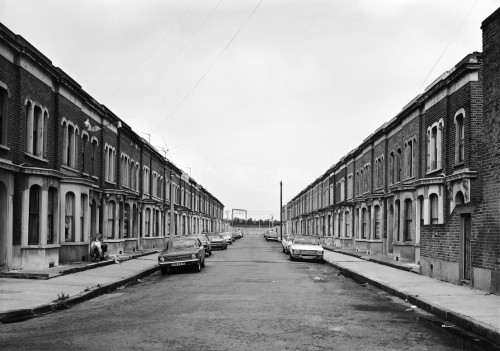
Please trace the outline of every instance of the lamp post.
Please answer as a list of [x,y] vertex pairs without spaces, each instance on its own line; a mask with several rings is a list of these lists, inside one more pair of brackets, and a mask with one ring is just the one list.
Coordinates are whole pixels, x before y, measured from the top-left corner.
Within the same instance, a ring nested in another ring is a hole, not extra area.
[[282,181],[280,181],[280,225],[281,241],[283,240],[283,232],[282,215]]

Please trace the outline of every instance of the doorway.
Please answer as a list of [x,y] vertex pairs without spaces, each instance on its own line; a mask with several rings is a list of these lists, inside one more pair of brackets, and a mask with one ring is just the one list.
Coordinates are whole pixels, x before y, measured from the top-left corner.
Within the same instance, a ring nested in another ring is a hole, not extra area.
[[459,274],[461,280],[471,280],[471,214],[462,214],[460,218],[460,265]]

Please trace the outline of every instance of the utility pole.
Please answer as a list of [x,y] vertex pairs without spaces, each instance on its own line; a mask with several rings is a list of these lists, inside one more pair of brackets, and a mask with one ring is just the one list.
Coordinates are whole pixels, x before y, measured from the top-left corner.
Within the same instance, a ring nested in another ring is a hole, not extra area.
[[281,241],[283,240],[283,232],[282,215],[282,181],[280,181],[280,225]]
[[173,172],[174,171],[170,170],[170,236],[171,238],[175,236],[175,232],[174,213],[174,207],[173,188]]

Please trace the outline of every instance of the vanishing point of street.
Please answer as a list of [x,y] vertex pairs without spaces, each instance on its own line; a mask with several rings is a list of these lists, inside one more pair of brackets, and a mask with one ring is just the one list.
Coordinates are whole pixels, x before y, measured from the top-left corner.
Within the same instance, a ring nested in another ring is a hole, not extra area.
[[462,350],[461,342],[433,325],[433,317],[418,311],[407,312],[407,303],[373,287],[360,284],[339,274],[338,270],[326,263],[308,262],[292,262],[281,251],[281,243],[267,242],[259,235],[248,235],[222,251],[216,251],[206,261],[206,267],[199,273],[180,271],[165,277],[158,272],[134,284],[75,306],[70,309],[18,323],[0,325],[2,350],[18,349],[27,350],[140,350],[144,349],[173,350]]

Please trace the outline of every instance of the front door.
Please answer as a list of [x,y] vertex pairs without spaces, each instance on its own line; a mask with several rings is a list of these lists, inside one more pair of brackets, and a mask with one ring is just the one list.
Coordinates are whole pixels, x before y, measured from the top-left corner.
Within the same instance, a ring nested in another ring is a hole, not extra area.
[[465,214],[461,216],[460,225],[460,278],[464,280],[471,280],[471,214]]

